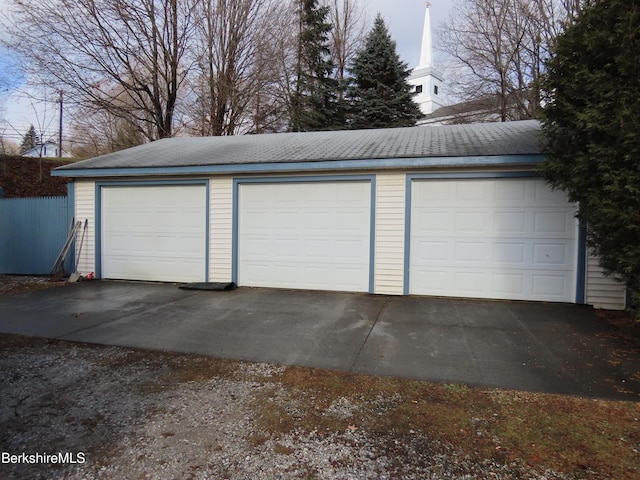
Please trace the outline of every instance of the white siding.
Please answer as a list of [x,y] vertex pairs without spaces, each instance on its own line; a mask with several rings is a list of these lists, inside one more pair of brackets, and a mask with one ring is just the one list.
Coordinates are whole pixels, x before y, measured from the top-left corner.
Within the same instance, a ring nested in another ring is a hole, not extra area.
[[626,290],[625,286],[613,278],[605,276],[601,267],[599,266],[597,257],[589,253],[587,260],[586,289],[586,303],[600,309],[615,310],[624,310],[626,305]]
[[374,293],[378,294],[403,295],[404,272],[405,200],[406,174],[389,174],[383,173],[377,175],[376,209],[375,218],[376,223],[375,242],[375,268]]
[[[80,258],[78,270],[83,276],[96,271],[95,255],[96,245],[95,237],[96,233],[95,222],[95,183],[92,181],[78,180],[75,183],[75,221],[81,221],[84,227],[85,218],[88,222],[88,227],[80,253]],[[80,242],[82,235],[82,228],[76,238],[76,255],[80,247]]]
[[232,242],[233,220],[233,179],[229,177],[223,178],[213,177],[210,182],[210,257],[209,280],[213,282],[230,282],[232,278]]

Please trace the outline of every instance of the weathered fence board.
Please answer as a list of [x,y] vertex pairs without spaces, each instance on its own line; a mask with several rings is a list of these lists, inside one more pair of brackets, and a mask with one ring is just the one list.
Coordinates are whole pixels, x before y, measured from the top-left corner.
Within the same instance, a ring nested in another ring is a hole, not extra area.
[[[66,239],[73,215],[73,195],[65,197],[48,197],[0,199],[0,273],[9,274],[49,274],[52,267]],[[65,264],[67,271],[71,271],[71,254]]]

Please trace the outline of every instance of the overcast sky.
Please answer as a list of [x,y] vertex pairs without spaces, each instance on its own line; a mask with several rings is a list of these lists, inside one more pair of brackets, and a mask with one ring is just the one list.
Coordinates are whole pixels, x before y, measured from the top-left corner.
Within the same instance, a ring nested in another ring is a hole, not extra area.
[[[377,13],[381,13],[393,39],[397,44],[397,50],[402,60],[408,63],[410,68],[416,67],[419,60],[422,34],[427,2],[423,0],[360,0],[366,11],[369,28]],[[10,122],[11,126],[0,126],[0,133],[6,137],[19,142],[31,123],[40,129],[39,125],[45,124],[52,133],[56,130],[57,120],[57,105],[51,103],[44,112],[41,106],[37,117],[31,102],[20,93],[3,91],[0,94],[0,119],[5,118]],[[433,30],[445,19],[454,0],[431,0],[430,13]],[[0,0],[0,14],[6,4],[7,0]],[[0,48],[0,69],[2,66],[2,52]],[[438,42],[435,33],[433,39],[434,45]]]
[[[400,56],[412,68],[416,66],[419,60],[421,41],[427,2],[423,0],[370,0],[364,3],[370,22],[375,18],[377,12],[381,13],[390,31],[392,38],[397,42],[397,49]],[[430,10],[432,29],[436,28],[446,17],[454,2],[450,0],[432,0]],[[434,33],[433,40],[434,44],[438,41]]]

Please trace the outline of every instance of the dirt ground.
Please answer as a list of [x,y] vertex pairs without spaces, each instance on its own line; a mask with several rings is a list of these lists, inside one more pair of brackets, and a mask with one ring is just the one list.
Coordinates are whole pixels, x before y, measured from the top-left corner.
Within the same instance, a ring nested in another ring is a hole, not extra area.
[[6,275],[0,274],[0,295],[12,295],[21,293],[25,293],[29,291],[48,288],[58,287],[67,285],[64,281],[51,282],[49,277],[45,276],[13,275]]
[[[0,334],[0,478],[23,479],[365,479],[640,479],[640,404],[422,382],[311,369],[242,362],[199,356],[80,344]],[[56,285],[25,277],[0,277],[0,294],[5,295]]]

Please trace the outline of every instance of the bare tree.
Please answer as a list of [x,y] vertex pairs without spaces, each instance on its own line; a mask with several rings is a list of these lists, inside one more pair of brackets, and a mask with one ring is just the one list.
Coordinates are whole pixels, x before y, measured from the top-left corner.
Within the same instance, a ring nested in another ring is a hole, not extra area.
[[272,47],[272,55],[270,60],[274,65],[276,74],[274,83],[270,87],[271,97],[266,99],[271,101],[271,106],[273,126],[277,127],[279,131],[288,129],[294,114],[293,100],[296,96],[297,82],[300,61],[299,42],[300,17],[298,11],[298,0],[291,0],[282,3],[278,10],[278,14],[275,18],[270,43]]
[[331,54],[335,70],[335,78],[338,82],[338,99],[343,101],[346,79],[346,72],[349,64],[356,53],[362,48],[366,30],[366,16],[363,8],[358,0],[324,0],[329,9],[329,21],[333,26],[331,34]]
[[[144,143],[146,136],[141,133],[145,129],[145,124],[135,124],[129,119],[115,116],[105,110],[95,110],[91,108],[78,108],[71,126],[72,135],[69,141],[74,156],[81,157],[92,157],[121,150]],[[116,101],[120,103],[127,101],[128,97],[124,92]]]
[[562,29],[564,24],[580,7],[580,0],[458,0],[448,19],[440,26],[441,50],[455,59],[459,70],[450,77],[458,79],[458,95],[465,100],[475,100],[481,98],[493,98],[495,102],[493,108],[501,121],[534,118],[540,103],[539,80],[553,40]]
[[288,98],[284,93],[282,85],[290,70],[286,69],[287,60],[292,52],[292,32],[288,27],[292,21],[290,6],[286,3],[278,3],[274,8],[270,17],[270,27],[263,38],[257,62],[261,88],[252,96],[250,107],[251,118],[250,127],[247,131],[255,134],[287,131],[289,121],[288,110]]
[[254,110],[262,108],[260,101],[273,77],[274,68],[270,60],[272,45],[269,39],[272,35],[277,3],[270,0],[201,0],[197,8],[199,20],[197,24],[198,41],[195,53],[198,73],[192,81],[192,106],[190,114],[195,133],[202,135],[230,135],[252,130],[256,114]]
[[[188,0],[52,0],[45,2],[33,2],[26,0],[13,0],[13,13],[9,29],[11,33],[11,46],[30,60],[30,72],[34,80],[57,89],[64,87],[68,100],[94,110],[102,109],[117,117],[125,118],[135,125],[146,125],[139,131],[149,140],[172,136],[176,104],[189,69],[183,62],[192,29],[193,2]],[[132,102],[118,102],[117,97],[126,91]]]

